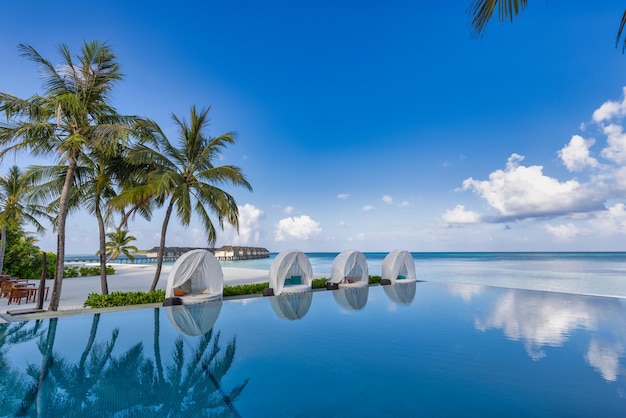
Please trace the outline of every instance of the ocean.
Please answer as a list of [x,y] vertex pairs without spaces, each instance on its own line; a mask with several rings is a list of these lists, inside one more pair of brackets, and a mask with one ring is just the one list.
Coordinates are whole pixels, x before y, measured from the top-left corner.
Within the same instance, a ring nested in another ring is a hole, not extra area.
[[[480,252],[449,253],[413,252],[418,280],[477,286],[492,286],[604,296],[626,297],[626,252]],[[332,264],[338,252],[313,252],[307,254],[315,274],[330,275]],[[272,253],[269,258],[261,259],[220,262],[223,267],[245,268],[269,270],[271,263],[278,253]],[[370,275],[380,275],[386,252],[365,252]],[[79,255],[68,255],[67,260],[82,257]]]

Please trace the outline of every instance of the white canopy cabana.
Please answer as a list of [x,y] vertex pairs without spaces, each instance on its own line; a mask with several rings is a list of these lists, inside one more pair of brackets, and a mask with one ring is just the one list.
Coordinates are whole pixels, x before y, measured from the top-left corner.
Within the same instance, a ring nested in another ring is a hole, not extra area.
[[273,309],[279,318],[289,320],[298,320],[305,316],[311,305],[313,294],[312,292],[300,292],[296,293],[285,293],[270,298],[270,303]]
[[403,282],[416,281],[415,263],[413,258],[409,251],[399,250],[396,249],[389,253],[385,258],[382,265],[382,275],[381,279],[387,279],[393,284],[399,280]]
[[211,330],[220,314],[222,305],[222,300],[200,303],[188,305],[174,306],[169,306],[165,307],[166,311],[171,323],[178,332],[186,335],[193,336],[203,335]]
[[274,296],[283,293],[287,293],[302,292],[311,290],[313,274],[311,265],[307,256],[302,252],[294,250],[290,250],[279,253],[273,261],[270,268],[269,275],[269,287],[273,289]]
[[199,249],[190,251],[184,254],[177,260],[169,273],[166,290],[166,298],[179,297],[183,300],[183,303],[191,303],[217,299],[221,300],[224,286],[223,273],[220,265],[212,253],[206,250]]
[[340,306],[348,311],[357,311],[363,308],[367,303],[369,291],[369,286],[362,286],[356,287],[352,286],[350,287],[342,287],[332,292],[336,301]]
[[338,255],[333,262],[329,282],[337,284],[341,286],[365,286],[369,285],[369,278],[367,261],[363,253],[355,250],[345,250]]
[[413,301],[415,296],[417,283],[415,280],[407,282],[401,280],[392,285],[382,286],[384,291],[389,298],[395,303],[399,305],[410,305]]

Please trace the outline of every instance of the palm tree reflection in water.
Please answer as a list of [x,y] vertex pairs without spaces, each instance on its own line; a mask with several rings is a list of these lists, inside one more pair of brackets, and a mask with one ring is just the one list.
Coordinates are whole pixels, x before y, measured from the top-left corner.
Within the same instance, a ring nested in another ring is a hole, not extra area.
[[[120,331],[116,327],[107,341],[96,342],[100,314],[94,315],[88,339],[79,360],[73,363],[54,350],[58,318],[50,319],[47,329],[42,329],[43,321],[36,321],[31,328],[30,323],[0,324],[0,408],[10,416],[114,416],[118,417],[235,416],[239,416],[233,403],[247,384],[248,380],[226,392],[221,386],[221,381],[230,368],[234,358],[236,342],[234,337],[223,351],[220,346],[220,333],[210,330],[189,344],[179,336],[175,341],[170,363],[163,365],[159,338],[160,334],[159,309],[154,310],[154,358],[146,357],[143,343],[139,342],[117,356],[114,352]],[[41,365],[30,364],[22,371],[5,358],[6,351],[13,345],[24,343],[33,338],[40,338],[37,346],[41,355]]]

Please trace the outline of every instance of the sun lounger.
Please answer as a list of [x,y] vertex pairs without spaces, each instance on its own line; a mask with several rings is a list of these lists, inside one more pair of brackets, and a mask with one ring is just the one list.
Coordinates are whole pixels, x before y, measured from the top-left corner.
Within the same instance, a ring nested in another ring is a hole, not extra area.
[[21,304],[22,299],[26,298],[26,302],[28,302],[30,295],[30,288],[23,286],[19,286],[13,285],[10,292],[9,297],[8,304],[11,304],[12,302],[16,302],[19,304]]

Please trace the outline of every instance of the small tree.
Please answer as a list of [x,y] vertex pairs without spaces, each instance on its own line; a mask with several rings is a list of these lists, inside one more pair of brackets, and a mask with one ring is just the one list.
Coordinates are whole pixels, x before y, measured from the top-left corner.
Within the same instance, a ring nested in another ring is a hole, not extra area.
[[[41,278],[42,260],[42,251],[35,244],[35,238],[24,232],[21,228],[13,227],[7,227],[7,246],[5,256],[4,270],[11,276],[31,280],[37,280]],[[49,253],[47,255],[47,277],[53,277],[55,269],[56,255]]]
[[137,247],[129,244],[137,239],[133,236],[127,235],[129,230],[123,230],[118,227],[112,232],[107,233],[106,237],[110,240],[106,242],[106,255],[108,259],[117,259],[120,254],[124,254],[130,261],[134,261],[133,253],[134,254],[138,252]]
[[29,196],[35,188],[34,177],[24,173],[16,166],[12,166],[6,176],[0,178],[0,220],[1,230],[0,253],[0,272],[5,271],[3,266],[7,241],[7,229],[10,227],[14,229],[19,229],[26,222],[34,225],[38,232],[43,232],[44,228],[37,219],[37,217],[44,217],[50,219],[42,206],[28,203]]

